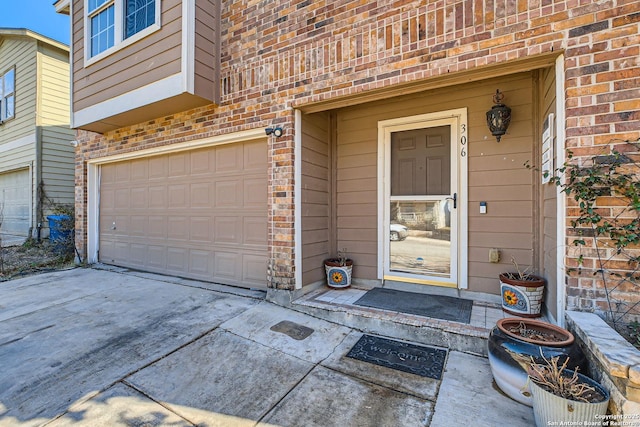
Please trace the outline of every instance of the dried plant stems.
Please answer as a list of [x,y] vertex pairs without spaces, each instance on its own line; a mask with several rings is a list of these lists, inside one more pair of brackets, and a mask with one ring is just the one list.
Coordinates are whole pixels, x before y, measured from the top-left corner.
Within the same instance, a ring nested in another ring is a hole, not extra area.
[[563,372],[566,368],[569,361],[568,357],[561,366],[558,366],[559,357],[552,357],[550,361],[542,355],[545,362],[544,364],[535,363],[532,357],[528,372],[530,379],[538,385],[544,388],[555,395],[574,401],[593,402],[594,396],[600,393],[596,389],[582,382],[578,376],[578,367],[571,376]]

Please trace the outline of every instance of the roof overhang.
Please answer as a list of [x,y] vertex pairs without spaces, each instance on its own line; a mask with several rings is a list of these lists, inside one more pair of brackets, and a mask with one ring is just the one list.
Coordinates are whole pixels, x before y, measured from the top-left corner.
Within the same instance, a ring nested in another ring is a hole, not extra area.
[[56,47],[65,51],[69,52],[69,46],[63,43],[57,41],[53,39],[33,31],[23,28],[10,28],[0,27],[0,39],[4,38],[13,37],[25,37],[33,39],[47,44]]
[[53,3],[53,5],[57,13],[68,15],[70,15],[70,0],[58,0]]

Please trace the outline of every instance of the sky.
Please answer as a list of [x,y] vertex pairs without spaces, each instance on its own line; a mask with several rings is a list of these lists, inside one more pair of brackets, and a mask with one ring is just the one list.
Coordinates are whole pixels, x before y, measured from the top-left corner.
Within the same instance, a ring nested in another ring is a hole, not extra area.
[[0,27],[7,28],[25,28],[31,30],[55,40],[68,45],[70,37],[70,22],[68,16],[56,13],[53,6],[54,0],[0,0]]

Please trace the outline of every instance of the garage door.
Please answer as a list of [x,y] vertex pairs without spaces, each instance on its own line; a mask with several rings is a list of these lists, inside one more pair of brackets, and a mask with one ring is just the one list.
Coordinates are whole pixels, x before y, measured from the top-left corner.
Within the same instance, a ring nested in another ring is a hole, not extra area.
[[266,287],[267,245],[267,146],[265,141],[222,145],[102,165],[100,172],[99,260],[104,263],[179,276],[247,287]]
[[30,224],[31,188],[30,169],[24,169],[17,171],[4,173],[0,174],[0,206],[2,214],[2,223],[0,230],[4,233],[22,236],[28,236]]

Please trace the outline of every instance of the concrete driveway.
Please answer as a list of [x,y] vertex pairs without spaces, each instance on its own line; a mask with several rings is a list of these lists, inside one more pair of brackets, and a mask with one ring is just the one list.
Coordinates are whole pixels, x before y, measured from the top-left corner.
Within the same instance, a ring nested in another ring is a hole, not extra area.
[[[506,398],[491,388],[491,375],[485,358],[450,351],[443,381],[429,379],[344,357],[363,333],[265,302],[263,293],[142,273],[88,269],[76,269],[30,277],[0,284],[0,426],[243,426],[266,425],[293,426],[405,426],[492,425],[508,412],[511,426],[532,425],[532,410]],[[295,335],[306,327],[313,331],[307,338]],[[439,391],[447,398],[435,401]],[[278,327],[284,320],[287,327]]]

